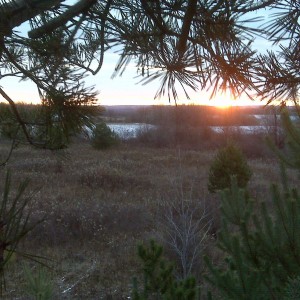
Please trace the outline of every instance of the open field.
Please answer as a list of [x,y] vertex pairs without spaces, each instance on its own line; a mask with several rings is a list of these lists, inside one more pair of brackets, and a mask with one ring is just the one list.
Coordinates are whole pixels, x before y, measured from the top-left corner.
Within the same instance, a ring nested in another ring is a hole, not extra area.
[[[21,146],[15,150],[7,166],[1,170],[1,185],[5,175],[5,169],[11,169],[14,187],[25,178],[31,179],[28,192],[32,194],[31,208],[32,212],[32,220],[45,219],[20,245],[23,251],[49,258],[47,263],[51,268],[47,272],[53,283],[54,299],[129,299],[132,277],[139,274],[140,266],[136,253],[136,247],[140,242],[155,239],[166,245],[166,215],[169,207],[176,204],[179,198],[189,201],[190,205],[207,213],[211,226],[206,237],[203,241],[203,252],[214,258],[217,262],[219,258],[215,246],[215,235],[220,225],[218,206],[218,196],[209,194],[207,190],[208,171],[215,152],[211,150],[203,151],[161,148],[157,149],[123,144],[117,148],[106,151],[98,151],[92,148],[88,141],[77,140],[63,153],[33,149],[26,146]],[[250,193],[259,201],[268,199],[269,183],[280,181],[279,168],[275,157],[256,158],[248,161],[254,173],[249,184]],[[17,255],[10,264],[6,279],[6,290],[4,295],[6,299],[25,299],[24,294],[26,287],[23,265],[26,261]],[[200,259],[194,269],[200,284],[202,281],[202,275],[206,270]],[[1,144],[0,154],[4,155],[8,149],[8,145]],[[170,249],[166,254],[176,262],[176,256]],[[290,171],[291,182],[295,182],[296,175]],[[36,270],[36,264],[27,261],[30,267]]]

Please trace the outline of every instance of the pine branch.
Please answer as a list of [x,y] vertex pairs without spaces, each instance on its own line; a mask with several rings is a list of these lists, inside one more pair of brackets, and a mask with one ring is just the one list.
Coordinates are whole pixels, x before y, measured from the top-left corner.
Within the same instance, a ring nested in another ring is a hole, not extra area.
[[36,16],[44,11],[52,8],[62,2],[62,0],[12,0],[6,3],[0,4],[0,38],[4,36],[10,36],[12,32],[13,28],[14,28],[20,25],[24,22]]
[[63,13],[62,14],[41,26],[28,32],[28,36],[33,39],[36,39],[48,34],[52,32],[56,29],[64,25],[69,21],[76,16],[86,12],[88,10],[98,1],[96,0],[80,0]]

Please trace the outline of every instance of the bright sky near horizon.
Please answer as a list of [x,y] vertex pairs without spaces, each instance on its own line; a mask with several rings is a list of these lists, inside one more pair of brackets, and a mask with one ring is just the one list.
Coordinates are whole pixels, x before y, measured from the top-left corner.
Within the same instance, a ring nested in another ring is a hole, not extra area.
[[[139,84],[140,78],[137,78],[136,70],[134,65],[129,65],[122,77],[111,78],[115,66],[118,59],[118,54],[112,53],[106,53],[104,65],[98,74],[94,76],[90,75],[85,80],[87,86],[94,86],[98,94],[99,104],[104,105],[169,105],[175,104],[173,100],[170,104],[167,96],[158,99],[154,99],[156,93],[159,87],[159,81],[155,81],[145,85]],[[181,94],[179,98],[178,104],[195,104],[221,106],[240,105],[258,105],[263,103],[250,101],[247,97],[233,100],[229,94],[219,94],[215,98],[210,100],[210,91],[200,91],[195,92],[189,89],[190,100],[186,99],[185,95]],[[36,104],[40,102],[39,96],[35,84],[29,81],[20,81],[15,78],[6,78],[1,79],[0,84],[8,95],[15,101],[32,103]]]
[[[134,64],[129,64],[122,77],[111,78],[115,66],[118,60],[118,53],[108,52],[105,56],[103,67],[98,74],[94,76],[90,75],[85,80],[87,86],[94,86],[98,92],[99,104],[104,105],[165,105],[174,104],[174,102],[169,103],[167,96],[160,99],[153,99],[156,93],[160,84],[157,80],[146,85],[139,84],[140,78],[138,78]],[[249,100],[246,96],[242,99],[232,100],[229,94],[220,94],[210,101],[210,92],[201,90],[196,92],[189,90],[190,100],[187,100],[184,94],[180,94],[178,104],[197,104],[223,106],[238,105],[258,105],[262,103]],[[15,101],[19,101],[33,103],[39,103],[39,96],[36,88],[34,84],[28,81],[20,81],[14,78],[4,78],[0,80],[0,85],[11,98]],[[254,43],[258,49],[266,49],[266,42],[260,39]],[[25,24],[20,27],[21,32],[28,32],[28,25]]]
[[[139,84],[140,78],[135,77],[137,76],[134,65],[129,65],[122,77],[111,78],[117,59],[117,54],[111,53],[107,53],[104,65],[99,73],[96,76],[90,75],[85,80],[87,86],[94,86],[98,94],[99,104],[104,105],[167,105],[174,104],[173,100],[170,104],[167,96],[158,99],[154,99],[156,93],[159,87],[159,81],[155,81],[146,85]],[[36,104],[40,102],[39,96],[35,84],[29,81],[20,81],[15,78],[6,78],[1,79],[0,85],[14,101],[27,102]],[[190,100],[186,99],[185,95],[181,94],[179,98],[178,104],[190,104],[213,105],[219,106],[260,104],[246,98],[233,101],[229,94],[220,94],[210,101],[210,92],[200,91],[195,92],[189,89]]]

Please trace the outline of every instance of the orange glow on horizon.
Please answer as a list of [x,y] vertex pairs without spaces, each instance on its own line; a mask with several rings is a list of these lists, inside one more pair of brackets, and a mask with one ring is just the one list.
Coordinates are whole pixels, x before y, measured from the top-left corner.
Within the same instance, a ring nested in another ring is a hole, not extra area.
[[240,105],[238,100],[233,97],[230,92],[222,92],[215,96],[215,98],[211,99],[212,105],[218,108],[224,109],[234,106]]
[[[99,92],[98,97],[98,105],[108,106],[121,105],[164,105],[171,106],[176,104],[174,100],[170,101],[164,97],[160,99],[154,99],[153,93],[140,92],[136,94],[131,91],[127,92],[114,90],[107,92]],[[195,105],[214,106],[223,109],[229,108],[235,106],[241,106],[262,105],[263,103],[251,100],[245,96],[235,99],[233,97],[229,92],[218,93],[214,98],[210,99],[210,93],[201,91],[192,95],[191,100],[178,100],[177,105]],[[41,101],[37,92],[33,89],[15,89],[11,88],[6,91],[9,96],[17,103],[37,104],[41,104]],[[0,95],[0,102],[8,103]]]
[[220,92],[214,97],[210,99],[207,94],[203,99],[202,99],[198,101],[192,101],[192,104],[197,105],[204,105],[216,107],[222,109],[226,109],[231,107],[240,106],[245,106],[262,105],[263,103],[256,101],[254,101],[249,98],[245,95],[241,96],[242,97],[234,98],[234,96],[229,92]]
[[[226,95],[222,95],[218,97],[211,99],[196,100],[194,99],[182,101],[177,101],[177,105],[196,105],[213,106],[222,109],[227,109],[231,107],[242,106],[263,105],[263,103],[253,101],[246,99],[233,99],[229,97],[231,96]],[[100,96],[96,104],[104,106],[131,105],[147,105],[151,106],[154,105],[170,106],[175,105],[174,101],[169,102],[168,100],[154,99],[133,99],[135,98],[127,99],[121,99],[123,100],[115,99],[103,99],[102,100]],[[27,100],[20,98],[17,100],[13,99],[16,103],[31,104],[37,105],[41,104],[41,100],[39,98],[29,97],[31,100]],[[7,103],[6,99],[0,99],[0,103]]]

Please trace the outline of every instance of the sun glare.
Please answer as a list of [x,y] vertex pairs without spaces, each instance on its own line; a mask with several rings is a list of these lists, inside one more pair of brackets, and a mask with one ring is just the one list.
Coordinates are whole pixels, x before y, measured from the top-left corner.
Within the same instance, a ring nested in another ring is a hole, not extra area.
[[220,93],[216,95],[216,96],[205,103],[206,105],[213,106],[217,107],[221,109],[226,109],[235,106],[249,106],[261,104],[259,103],[250,99],[247,95],[242,95],[236,99],[231,93],[227,92],[223,92],[225,93]]
[[212,101],[212,105],[221,109],[225,109],[230,107],[234,105],[233,101],[231,100],[227,100],[223,99],[225,100],[219,99],[221,100],[214,100]]
[[233,96],[228,93],[223,93],[216,96],[216,97],[210,100],[210,105],[223,109],[229,108],[229,107],[238,105],[239,104],[238,102],[240,101],[233,99]]

